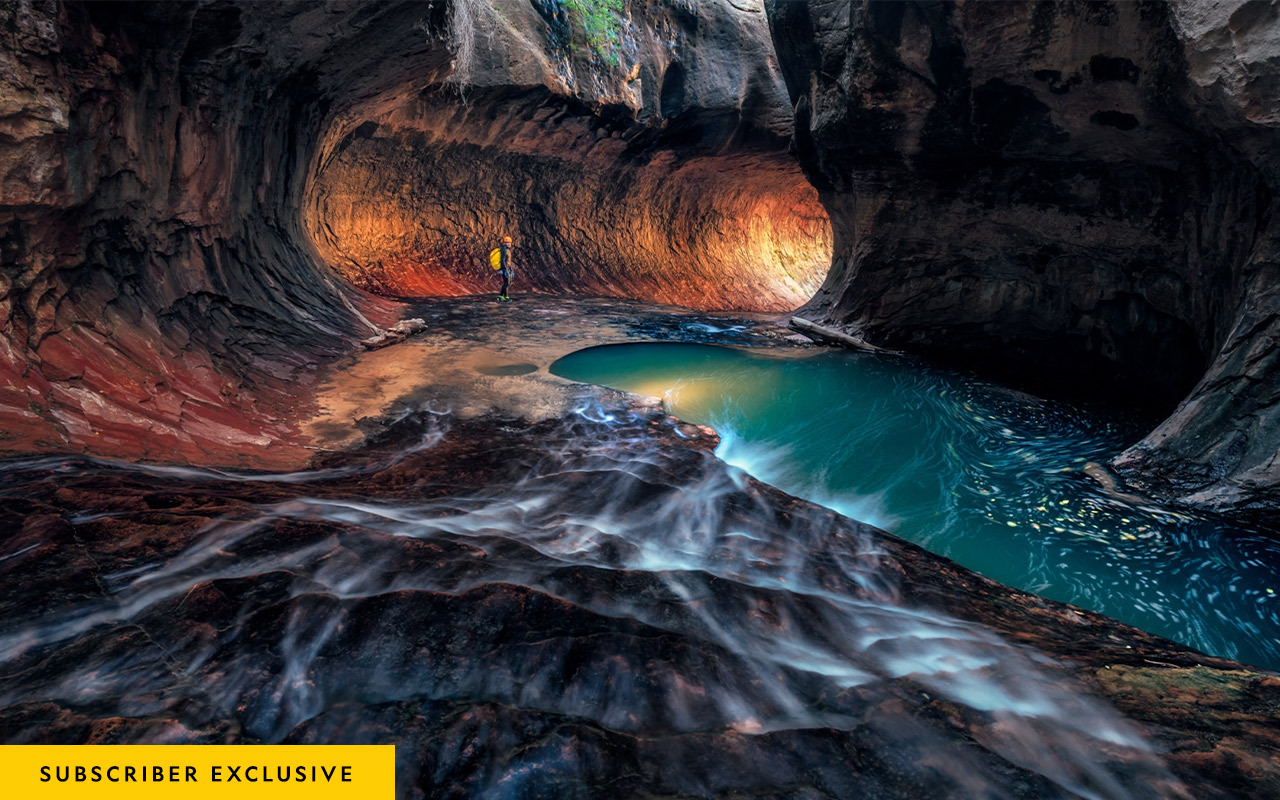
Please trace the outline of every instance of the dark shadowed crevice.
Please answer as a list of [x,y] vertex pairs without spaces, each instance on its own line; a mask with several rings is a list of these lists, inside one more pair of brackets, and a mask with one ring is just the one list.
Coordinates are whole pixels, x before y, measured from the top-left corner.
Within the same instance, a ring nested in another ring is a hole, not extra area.
[[672,64],[667,69],[663,77],[660,99],[660,113],[665,118],[671,118],[676,116],[683,110],[685,99],[685,78],[684,69],[678,64]]

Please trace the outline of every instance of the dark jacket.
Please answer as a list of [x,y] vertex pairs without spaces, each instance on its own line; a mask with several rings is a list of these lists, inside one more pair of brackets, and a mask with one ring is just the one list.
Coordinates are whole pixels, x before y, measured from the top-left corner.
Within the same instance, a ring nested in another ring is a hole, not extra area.
[[500,245],[500,273],[509,278],[514,275],[514,269],[510,261],[510,245],[504,243]]

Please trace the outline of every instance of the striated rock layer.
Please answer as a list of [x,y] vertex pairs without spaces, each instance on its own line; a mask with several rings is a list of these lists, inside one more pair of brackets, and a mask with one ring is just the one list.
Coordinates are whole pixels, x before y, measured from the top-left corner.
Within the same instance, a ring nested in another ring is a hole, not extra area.
[[1263,3],[898,3],[813,1],[768,3],[777,52],[796,110],[795,150],[831,215],[835,252],[832,270],[805,312],[883,344],[912,348],[1025,381],[1177,412],[1117,462],[1130,480],[1149,491],[1218,509],[1274,509],[1280,484],[1275,336],[1277,324],[1275,194],[1280,143],[1275,48],[1280,26],[1274,7]]
[[297,461],[298,453],[283,422],[316,359],[340,350],[346,332],[356,327],[354,307],[302,247],[296,210],[315,141],[341,91],[373,91],[389,78],[371,41],[394,37],[416,67],[437,63],[401,7],[307,9],[302,6],[207,4],[69,4],[21,1],[0,8],[0,70],[4,76],[0,139],[0,419],[4,450],[81,449],[125,455],[224,463]]
[[[998,73],[969,78],[964,31],[995,31],[986,50],[1017,59],[1018,17],[1063,48],[1034,90],[1065,98],[1085,84],[1117,92],[1076,126],[1121,155],[1092,167],[1098,194],[1114,211],[1100,232],[1079,225],[1073,240],[1132,236],[1131,252],[1175,259],[1168,275],[1144,266],[1126,291],[1136,299],[1091,298],[1072,250],[1056,266],[1072,299],[1089,309],[1078,339],[1170,396],[1186,389],[1217,351],[1228,330],[1202,338],[1199,324],[1225,325],[1261,233],[1231,240],[1205,218],[1257,219],[1270,199],[1254,165],[1266,143],[1144,133],[1137,145],[1122,144],[1178,98],[1165,56],[1183,39],[1164,7],[859,7],[879,38],[940,42],[923,61],[907,52],[894,94],[876,75],[848,82],[876,60],[851,58],[847,71],[799,22],[809,6],[773,8],[774,32],[815,68],[789,66],[790,89],[803,105],[797,143],[816,190],[807,189],[780,154],[788,111],[769,60],[760,9],[753,3],[629,2],[616,30],[582,18],[583,3],[80,4],[17,0],[0,8],[0,421],[10,450],[67,449],[206,463],[293,464],[303,451],[288,425],[313,365],[355,345],[362,312],[385,324],[393,306],[358,294],[339,276],[388,293],[465,290],[484,285],[472,240],[513,227],[539,290],[630,293],[711,307],[755,301],[776,308],[804,293],[806,266],[826,259],[826,226],[812,192],[833,212],[837,268],[815,308],[834,318],[853,305],[857,222],[901,229],[911,209],[928,236],[1069,229],[1055,224],[1045,162],[1063,164],[1062,185],[1077,185],[1071,158],[1031,158],[1058,132]],[[325,460],[304,472],[255,473],[48,456],[6,461],[0,486],[1,575],[23,588],[0,599],[0,737],[9,742],[400,741],[402,787],[407,795],[917,796],[937,792],[1011,797],[1276,794],[1276,676],[1188,651],[1108,620],[1001,587],[864,526],[761,485],[713,457],[711,436],[651,409],[600,403],[600,394],[573,397],[572,411],[535,422],[491,415],[460,420],[425,403],[369,427],[364,449]],[[910,106],[914,90],[948,98],[931,125],[912,128],[910,111],[844,125],[824,81]],[[1197,68],[1207,96],[1264,95],[1251,55],[1216,73],[1231,34],[1204,34],[1205,63]],[[830,172],[814,167],[828,147],[872,156],[883,171],[883,217]],[[1051,209],[1029,221],[1015,215],[994,229],[984,214],[1026,186],[1027,207]],[[928,311],[955,347],[980,352],[983,336],[949,323],[946,303]],[[937,174],[897,162],[898,136],[918,136]],[[927,258],[880,288],[930,294]],[[1214,251],[1237,253],[1226,273],[1191,269]],[[940,191],[974,212],[961,224],[930,200]],[[987,110],[965,144],[961,97]],[[1221,106],[1267,127],[1265,102]],[[1102,52],[1101,45],[1151,48],[1153,61]],[[966,297],[973,313],[990,313],[981,278]],[[1016,153],[1027,157],[1024,183],[1001,171]],[[527,364],[474,364],[496,380]],[[1176,228],[1194,248],[1174,253],[1162,233]],[[1166,341],[1191,341],[1192,367]],[[1184,143],[1220,160],[1181,159]],[[1024,314],[1021,331],[1057,324]],[[1195,19],[1209,33],[1224,29],[1212,15]]]
[[813,296],[830,261],[830,229],[815,192],[786,150],[786,138],[764,134],[763,148],[740,149],[722,137],[742,133],[735,120],[692,113],[655,132],[626,115],[615,122],[573,111],[549,93],[472,95],[465,107],[446,91],[355,129],[322,170],[309,197],[306,220],[320,254],[358,287],[393,296],[459,295],[495,291],[499,285],[487,257],[505,232],[514,237],[515,291],[639,298],[700,309],[787,311]]

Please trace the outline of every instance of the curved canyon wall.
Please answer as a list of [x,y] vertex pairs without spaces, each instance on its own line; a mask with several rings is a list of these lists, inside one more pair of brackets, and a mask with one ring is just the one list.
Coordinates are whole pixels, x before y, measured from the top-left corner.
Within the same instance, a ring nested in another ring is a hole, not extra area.
[[592,42],[579,8],[561,3],[510,3],[456,5],[454,37],[471,36],[471,63],[455,65],[468,84],[451,81],[418,93],[378,97],[346,114],[331,130],[303,215],[319,254],[359,287],[394,296],[488,293],[497,287],[486,253],[504,233],[515,237],[519,291],[632,297],[704,309],[791,310],[812,296],[830,263],[830,229],[816,193],[786,148],[792,130],[789,103],[774,59],[765,16],[759,3],[630,3],[629,14],[609,21]]
[[80,449],[123,456],[268,465],[294,456],[282,418],[317,356],[335,353],[356,325],[352,306],[298,242],[297,200],[320,130],[344,92],[372,91],[396,77],[375,56],[374,40],[398,42],[408,61],[426,70],[441,60],[412,26],[423,10],[381,5],[374,14],[353,4],[309,11],[300,6],[144,3],[129,5],[22,1],[0,9],[0,67],[6,83],[0,137],[0,240],[3,244],[0,296],[0,411],[6,450]]
[[1280,482],[1273,337],[1276,327],[1274,190],[1277,138],[1277,12],[1268,4],[783,2],[767,4],[777,49],[796,112],[795,150],[830,213],[834,234],[834,267],[805,313],[883,344],[901,346],[1060,392],[1087,389],[1106,398],[1176,414],[1117,462],[1128,479],[1148,491],[1223,510],[1274,507]]

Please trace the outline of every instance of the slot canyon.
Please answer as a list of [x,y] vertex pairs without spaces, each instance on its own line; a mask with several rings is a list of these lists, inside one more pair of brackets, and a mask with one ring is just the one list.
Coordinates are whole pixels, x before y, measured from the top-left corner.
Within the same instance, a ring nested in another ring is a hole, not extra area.
[[0,743],[15,744],[394,744],[397,797],[1230,798],[1280,797],[1280,330],[1280,5],[1268,0],[1138,2],[921,0],[139,0],[6,0],[0,9],[0,449]]

